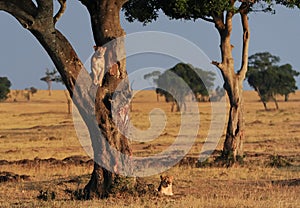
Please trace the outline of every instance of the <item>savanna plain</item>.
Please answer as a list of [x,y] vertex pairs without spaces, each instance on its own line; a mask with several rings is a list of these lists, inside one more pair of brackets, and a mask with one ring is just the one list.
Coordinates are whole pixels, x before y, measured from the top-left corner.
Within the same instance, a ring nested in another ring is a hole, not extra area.
[[163,173],[159,173],[142,178],[147,182],[158,186],[160,174],[174,175],[173,196],[166,196],[146,194],[136,195],[117,195],[101,200],[78,200],[75,193],[84,188],[88,181],[93,168],[93,162],[85,150],[89,150],[88,143],[80,141],[75,128],[72,114],[68,114],[67,100],[63,90],[53,91],[50,97],[47,91],[40,90],[32,96],[30,101],[26,101],[20,94],[16,102],[10,99],[0,104],[0,207],[153,207],[300,207],[300,92],[291,95],[288,102],[284,102],[282,97],[278,97],[280,110],[275,110],[273,103],[268,103],[270,110],[265,111],[255,91],[244,91],[245,134],[243,163],[229,168],[216,165],[213,160],[220,154],[225,137],[225,128],[221,130],[221,139],[216,138],[217,144],[216,150],[205,160],[199,163],[198,159],[207,138],[213,117],[211,103],[207,102],[196,103],[199,113],[193,109],[189,109],[183,114],[171,112],[170,103],[166,103],[162,97],[157,103],[155,91],[141,91],[135,93],[132,103],[132,110],[130,114],[132,124],[138,129],[146,131],[152,126],[149,118],[164,112],[164,127],[157,137],[143,141],[136,139],[131,142],[134,156],[143,157],[154,155],[163,151],[173,144],[183,127],[181,117],[185,115],[191,115],[195,118],[199,118],[200,122],[191,148],[183,160]]

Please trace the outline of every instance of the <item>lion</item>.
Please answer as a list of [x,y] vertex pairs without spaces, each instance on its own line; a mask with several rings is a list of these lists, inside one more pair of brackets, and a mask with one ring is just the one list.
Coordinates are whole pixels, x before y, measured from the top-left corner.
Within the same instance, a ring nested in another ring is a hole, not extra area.
[[172,196],[173,194],[172,188],[173,176],[166,176],[168,175],[164,176],[162,174],[160,177],[161,181],[159,186],[157,190],[160,193],[168,196]]

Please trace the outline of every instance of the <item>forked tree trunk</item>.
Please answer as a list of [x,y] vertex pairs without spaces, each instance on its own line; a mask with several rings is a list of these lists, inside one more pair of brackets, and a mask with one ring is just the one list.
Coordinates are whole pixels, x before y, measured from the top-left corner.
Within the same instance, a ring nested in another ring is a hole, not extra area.
[[221,64],[215,61],[211,62],[221,70],[224,81],[224,87],[229,98],[230,104],[229,116],[228,121],[225,141],[221,158],[226,161],[227,165],[231,165],[243,156],[244,125],[243,112],[243,81],[244,81],[248,66],[248,54],[250,34],[247,15],[249,6],[246,2],[241,4],[239,11],[243,28],[243,40],[242,61],[240,70],[235,73],[234,66],[234,60],[232,54],[233,45],[231,45],[232,19],[235,14],[234,11],[227,11],[225,18],[222,14],[213,16],[215,25],[220,35],[220,45],[222,60]]

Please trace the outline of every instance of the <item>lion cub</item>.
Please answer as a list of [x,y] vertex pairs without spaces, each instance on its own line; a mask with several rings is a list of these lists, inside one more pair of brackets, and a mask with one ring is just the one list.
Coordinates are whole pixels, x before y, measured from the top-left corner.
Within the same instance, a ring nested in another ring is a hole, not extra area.
[[104,76],[105,70],[105,60],[104,56],[106,51],[106,47],[93,46],[95,51],[91,59],[91,68],[93,75],[93,81],[94,85],[97,85],[102,86],[102,81]]
[[159,186],[157,190],[158,190],[158,192],[163,194],[166,195],[171,196],[173,195],[172,188],[173,176],[163,176],[161,175],[160,177],[161,181]]

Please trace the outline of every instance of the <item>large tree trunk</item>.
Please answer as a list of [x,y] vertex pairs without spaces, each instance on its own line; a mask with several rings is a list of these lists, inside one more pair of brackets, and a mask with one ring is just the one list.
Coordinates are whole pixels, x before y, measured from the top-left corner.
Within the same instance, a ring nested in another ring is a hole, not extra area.
[[[96,89],[92,85],[92,81],[88,72],[85,68],[71,45],[65,37],[55,28],[55,24],[64,10],[66,2],[65,0],[59,0],[61,8],[53,19],[53,0],[36,0],[37,6],[32,1],[8,0],[0,0],[0,10],[4,10],[12,15],[27,29],[34,35],[47,52],[55,65],[60,74],[65,85],[89,131],[94,153],[95,164],[91,179],[85,188],[86,197],[91,198],[96,197],[101,198],[107,196],[113,186],[116,186],[115,179],[120,173],[130,175],[131,168],[130,163],[131,150],[127,138],[118,131],[126,129],[125,121],[118,117],[120,112],[127,112],[126,108],[130,91],[127,79],[125,64],[125,60],[118,60],[118,57],[124,57],[123,50],[123,43],[122,39],[118,40],[109,50],[107,57],[106,55],[107,66],[116,68],[116,64],[113,62],[119,61],[117,67],[121,69],[121,75],[118,79],[114,73],[106,75],[103,86]],[[123,36],[124,32],[120,26],[119,13],[121,7],[125,0],[121,0],[85,1],[80,1],[86,5],[91,15],[93,30],[96,44],[100,46],[115,38]],[[118,87],[119,92],[117,96],[113,97],[113,93],[120,82],[125,83]],[[116,112],[114,118],[112,111]],[[115,119],[118,126],[115,124],[113,119]],[[112,109],[112,102],[115,103]],[[122,82],[124,78],[126,82]]]
[[220,35],[221,44],[220,45],[222,60],[221,64],[215,61],[211,62],[218,67],[221,71],[224,79],[224,87],[227,92],[230,102],[230,106],[228,122],[226,136],[223,148],[222,157],[227,163],[227,165],[231,165],[243,156],[244,127],[243,110],[243,81],[244,81],[248,66],[248,53],[250,34],[247,15],[248,11],[248,6],[245,2],[240,6],[239,11],[243,28],[243,41],[242,60],[241,67],[239,71],[235,72],[234,67],[234,60],[232,55],[232,51],[233,47],[230,40],[231,36],[232,28],[232,19],[234,15],[234,11],[227,11],[226,16],[227,17],[223,17],[223,14],[213,16],[216,27]]
[[[126,113],[129,109],[129,103],[131,92],[126,70],[126,64],[124,42],[124,37],[125,33],[120,24],[120,18],[119,14],[122,6],[125,1],[113,0],[111,1],[81,1],[87,8],[90,14],[95,43],[98,47],[104,45],[108,48],[106,53],[105,60],[107,70],[110,71],[114,66],[118,66],[119,71],[119,75],[114,73],[106,73],[102,89],[97,91],[96,102],[96,114],[98,124],[103,136],[108,142],[111,147],[116,149],[116,152],[110,152],[106,154],[98,150],[98,146],[93,144],[95,161],[94,168],[91,179],[85,188],[85,192],[88,198],[99,197],[104,197],[109,193],[111,189],[120,185],[115,182],[121,178],[125,178],[120,173],[130,174],[131,169],[130,164],[130,157],[132,153],[128,140],[120,131],[126,131],[126,121],[119,119],[120,123],[118,121],[114,122],[112,114],[119,115],[120,110],[126,108]],[[108,169],[99,165],[97,161],[104,161],[108,157],[114,158],[111,163],[112,169]],[[114,104],[116,109],[112,109],[112,103],[108,100],[113,100],[113,95],[116,90],[122,94],[120,98],[115,97]],[[91,142],[97,144],[96,140]]]

